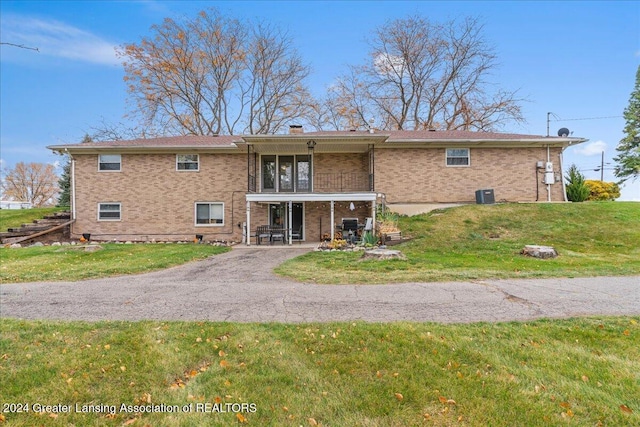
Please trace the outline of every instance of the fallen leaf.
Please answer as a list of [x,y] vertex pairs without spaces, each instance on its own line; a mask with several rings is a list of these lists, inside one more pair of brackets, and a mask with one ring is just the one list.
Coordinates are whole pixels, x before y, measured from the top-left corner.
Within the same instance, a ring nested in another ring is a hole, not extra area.
[[58,418],[58,414],[54,413],[50,413],[52,414],[49,414],[49,417],[53,419],[57,419]]
[[201,341],[202,343],[202,338],[201,337],[197,337],[196,340],[196,342],[200,343]]
[[108,344],[106,344],[105,346],[104,344],[104,349],[107,350],[108,350],[112,347]]
[[628,329],[624,331],[623,330],[623,334],[626,336],[629,336],[630,335],[630,331]]
[[395,393],[395,396],[397,400],[402,401],[403,399],[403,395],[400,393]]
[[133,418],[128,420],[122,425],[126,426],[134,423],[135,421],[136,423],[137,418]]
[[229,365],[227,361],[225,360],[221,360],[219,363],[220,366],[224,368],[228,367]]
[[568,402],[561,402],[560,405],[561,407],[566,408],[571,408],[571,404]]
[[383,377],[382,376],[382,373],[379,371],[376,372],[376,377],[379,378]]
[[5,422],[6,419],[4,415],[2,414],[0,414],[0,422]]
[[318,422],[313,418],[308,418],[308,423],[312,426],[318,426]]
[[584,382],[588,382],[589,380],[589,378],[585,375],[584,375],[581,377]]
[[622,404],[621,406],[620,404],[620,409],[624,412],[628,413],[632,413],[633,412],[631,408],[630,408],[626,405]]
[[227,354],[222,350],[221,349],[218,353],[218,355],[221,357],[223,357]]
[[240,423],[247,423],[247,419],[240,413],[236,413],[236,417]]
[[440,402],[440,403],[445,404],[447,402],[447,398],[442,396],[439,396],[438,398]]
[[126,367],[124,366],[120,366],[120,370],[123,372],[127,371],[126,370]]

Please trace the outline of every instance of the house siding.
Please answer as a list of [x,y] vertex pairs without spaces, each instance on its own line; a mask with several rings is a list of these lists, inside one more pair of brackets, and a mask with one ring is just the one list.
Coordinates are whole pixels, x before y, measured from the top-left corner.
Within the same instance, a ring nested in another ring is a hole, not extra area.
[[[478,148],[470,147],[470,166],[446,166],[446,148],[420,149],[380,149],[375,152],[376,171],[375,175],[376,191],[385,193],[387,203],[475,202],[475,191],[481,189],[493,189],[496,201],[508,201],[513,202],[547,200],[547,189],[544,183],[544,170],[538,172],[535,165],[539,161],[546,161],[547,155],[546,148]],[[560,177],[560,163],[561,149],[553,148],[550,155],[556,177]],[[552,201],[563,201],[564,196],[561,182],[551,185]],[[536,179],[539,185],[536,190]]]
[[[242,224],[246,221],[247,155],[239,154],[199,153],[199,171],[176,171],[176,153],[158,154],[122,154],[120,172],[98,172],[98,154],[75,154],[75,200],[76,220],[72,228],[72,236],[77,238],[89,232],[94,240],[130,240],[135,241],[166,240],[192,240],[196,234],[202,234],[206,240],[240,241],[242,237]],[[375,191],[385,195],[387,203],[475,202],[475,190],[493,188],[496,201],[547,201],[547,191],[543,171],[536,170],[536,163],[547,159],[547,148],[483,148],[470,146],[470,167],[446,167],[446,148],[375,148]],[[315,182],[321,174],[354,173],[369,177],[369,153],[315,153],[313,168]],[[328,202],[305,202],[305,237],[307,241],[317,241],[331,232],[330,206]],[[196,202],[224,202],[224,224],[220,226],[195,226],[195,206]],[[355,211],[350,210],[350,203],[336,202],[334,219],[337,226],[343,217],[357,217],[362,221],[371,215],[371,204],[355,201]],[[98,221],[98,203],[121,203],[121,221]],[[268,223],[268,204],[251,203],[251,233],[259,225]],[[318,189],[314,183],[314,192],[336,192],[369,191],[361,184],[336,188]],[[551,148],[550,154],[556,176],[560,177],[561,148]],[[551,185],[552,201],[563,201],[562,183]]]
[[[236,224],[246,218],[245,192],[246,188],[246,158],[240,155],[226,154],[200,154],[200,171],[176,171],[175,154],[122,154],[122,170],[118,172],[98,172],[97,155],[75,155],[76,197],[76,220],[72,232],[76,237],[84,233],[90,233],[96,240],[124,240],[145,241],[153,239],[190,240],[197,234],[202,234],[209,240],[237,240],[243,231]],[[196,202],[224,202],[224,226],[195,226],[195,206]],[[121,204],[121,221],[97,221],[98,203],[117,202]]]

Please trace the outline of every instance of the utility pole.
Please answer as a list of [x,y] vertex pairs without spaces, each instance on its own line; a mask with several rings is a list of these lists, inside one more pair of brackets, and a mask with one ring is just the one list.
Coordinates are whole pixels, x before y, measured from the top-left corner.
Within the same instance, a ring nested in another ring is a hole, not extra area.
[[603,182],[603,178],[604,164],[604,150],[602,151],[601,164],[601,169],[600,167],[601,175],[601,182]]

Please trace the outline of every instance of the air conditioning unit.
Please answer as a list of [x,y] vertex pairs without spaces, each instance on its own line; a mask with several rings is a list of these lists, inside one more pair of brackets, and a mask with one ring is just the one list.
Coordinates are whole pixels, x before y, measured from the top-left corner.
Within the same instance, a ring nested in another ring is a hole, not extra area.
[[494,204],[495,202],[494,191],[493,189],[480,189],[482,190],[478,190],[475,192],[476,198],[476,203],[479,204]]

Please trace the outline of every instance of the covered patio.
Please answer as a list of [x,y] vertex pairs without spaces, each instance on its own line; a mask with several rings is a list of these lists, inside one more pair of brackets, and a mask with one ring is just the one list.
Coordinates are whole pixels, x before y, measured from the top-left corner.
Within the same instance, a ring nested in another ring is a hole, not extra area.
[[[377,201],[378,194],[374,192],[354,192],[352,193],[248,193],[246,196],[246,222],[245,243],[247,246],[251,245],[251,237],[257,232],[257,226],[262,226],[254,217],[252,222],[251,208],[253,203],[270,204],[284,204],[289,207],[286,211],[288,216],[285,220],[284,227],[285,235],[283,243],[293,245],[293,236],[297,230],[293,228],[293,210],[294,204],[313,203],[326,211],[320,213],[326,216],[327,210],[329,214],[330,237],[332,241],[336,235],[336,206],[347,204],[351,205],[364,203],[370,206],[370,211],[367,211],[368,216],[372,218],[372,222],[375,232]],[[305,228],[310,224],[303,224]],[[302,235],[298,237],[302,240]]]

